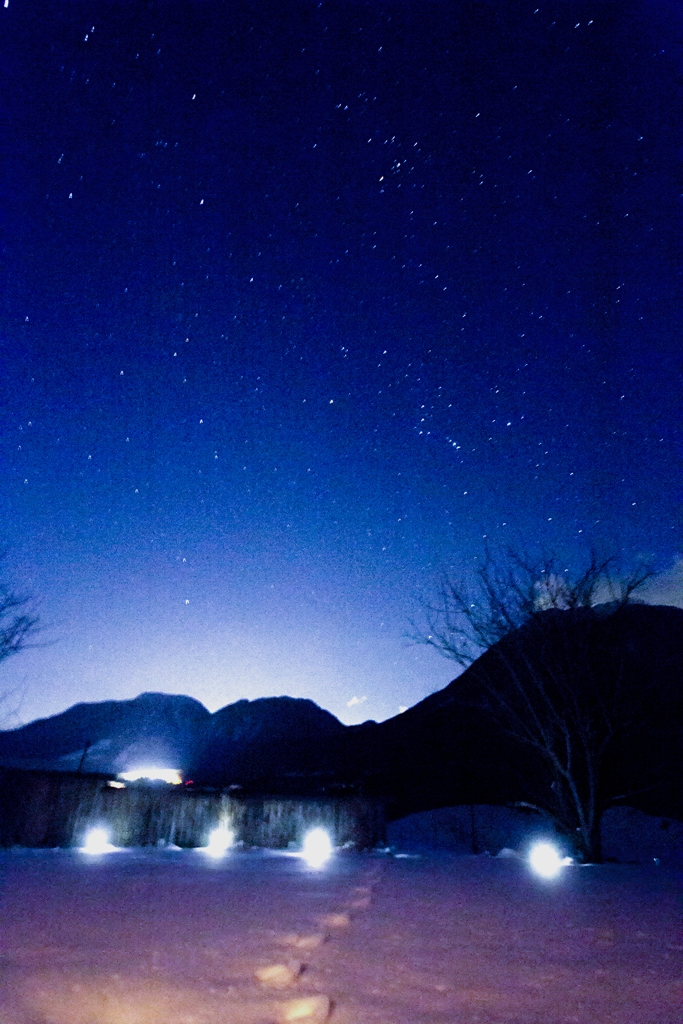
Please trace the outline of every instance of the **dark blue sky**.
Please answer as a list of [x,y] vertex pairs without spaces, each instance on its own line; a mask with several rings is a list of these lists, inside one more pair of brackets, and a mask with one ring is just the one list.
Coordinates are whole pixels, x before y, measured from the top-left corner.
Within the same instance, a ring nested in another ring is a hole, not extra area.
[[131,697],[144,689],[189,693],[213,710],[235,700],[284,693],[311,698],[347,722],[388,717],[450,681],[455,666],[404,640],[417,602],[444,566],[466,574],[485,543],[545,543],[568,557],[590,543],[628,559],[653,558],[664,573],[657,597],[682,603],[681,470],[681,11],[674,2],[413,2],[164,3],[11,1],[0,12],[3,118],[0,368],[2,394],[0,508],[8,579],[38,594],[49,644],[2,665],[2,688],[23,687],[22,720],[58,712],[76,701]]

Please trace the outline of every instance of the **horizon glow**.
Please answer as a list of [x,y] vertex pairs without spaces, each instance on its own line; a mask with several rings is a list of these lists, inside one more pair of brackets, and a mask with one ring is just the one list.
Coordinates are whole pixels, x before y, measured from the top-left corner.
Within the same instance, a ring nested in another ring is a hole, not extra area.
[[150,781],[162,781],[172,785],[178,785],[182,784],[181,772],[177,769],[171,769],[150,767],[148,768],[140,768],[118,773],[117,777],[122,780],[129,781],[147,780]]

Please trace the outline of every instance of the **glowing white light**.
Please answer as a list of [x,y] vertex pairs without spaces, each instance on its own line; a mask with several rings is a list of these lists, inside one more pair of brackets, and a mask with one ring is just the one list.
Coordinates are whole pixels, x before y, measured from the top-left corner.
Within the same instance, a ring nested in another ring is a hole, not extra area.
[[529,854],[529,862],[533,871],[540,876],[548,879],[556,877],[560,872],[562,867],[572,863],[572,859],[568,857],[562,858],[556,848],[548,842],[540,842],[531,847]]
[[220,857],[224,855],[229,847],[233,845],[234,839],[234,834],[230,829],[223,827],[217,827],[210,833],[208,845],[203,848],[208,855],[214,857]]
[[83,852],[94,855],[110,852],[117,849],[109,843],[109,833],[105,828],[97,827],[89,830],[85,837]]
[[321,828],[316,828],[307,834],[304,840],[302,852],[303,856],[311,867],[319,867],[328,860],[332,853],[332,845],[329,835]]
[[177,785],[182,783],[181,772],[176,769],[170,769],[151,767],[143,767],[125,772],[118,773],[118,778],[127,781],[136,781],[142,779],[152,781],[163,781],[170,784]]

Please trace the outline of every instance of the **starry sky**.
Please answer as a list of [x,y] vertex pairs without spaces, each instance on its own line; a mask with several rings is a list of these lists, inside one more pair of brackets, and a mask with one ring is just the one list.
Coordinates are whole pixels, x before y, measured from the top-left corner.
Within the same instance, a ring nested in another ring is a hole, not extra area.
[[59,712],[77,701],[129,698],[146,689],[190,694],[213,711],[237,699],[284,694],[311,698],[347,723],[387,718],[447,684],[456,666],[406,639],[417,602],[444,568],[467,577],[486,544],[545,544],[569,560],[590,543],[627,560],[652,559],[662,573],[653,598],[683,605],[681,439],[681,8],[665,0],[374,2],[3,0],[0,16],[2,95],[0,378],[0,531],[6,551],[2,577],[39,597],[43,645],[2,664],[1,690],[18,690],[15,724]]

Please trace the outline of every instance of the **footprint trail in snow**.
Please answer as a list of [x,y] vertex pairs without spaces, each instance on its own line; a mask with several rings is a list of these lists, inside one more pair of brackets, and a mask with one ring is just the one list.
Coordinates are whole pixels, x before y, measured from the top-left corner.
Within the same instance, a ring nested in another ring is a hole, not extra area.
[[540,884],[519,861],[468,857],[397,859],[338,852],[321,870],[309,870],[298,857],[261,851],[237,852],[215,863],[196,851],[124,851],[87,862],[74,851],[0,851],[0,1024],[439,1024],[672,1024],[680,1019],[681,980],[680,887],[676,873],[660,867],[616,865],[568,869],[557,882]]

